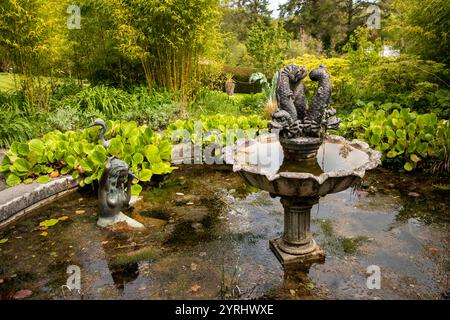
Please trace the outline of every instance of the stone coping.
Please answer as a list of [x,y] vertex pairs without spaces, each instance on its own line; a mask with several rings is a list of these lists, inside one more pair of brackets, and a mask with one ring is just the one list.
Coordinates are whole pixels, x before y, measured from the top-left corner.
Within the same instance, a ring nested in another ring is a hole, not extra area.
[[1,227],[15,220],[28,212],[46,204],[64,195],[68,192],[75,191],[78,187],[79,181],[74,179],[70,176],[62,176],[64,177],[57,178],[45,184],[34,183],[30,184],[21,184],[14,187],[8,188],[0,192],[0,227]]
[[[70,176],[63,176],[53,179],[45,184],[34,183],[28,184],[21,183],[20,185],[10,187],[0,191],[0,228],[8,224],[29,212],[37,208],[45,205],[65,195],[78,189],[79,180],[75,180]],[[185,163],[194,163],[190,145],[179,144],[174,146],[173,151],[173,156],[171,161],[173,165],[177,165]],[[0,159],[4,155],[0,152]],[[182,149],[185,151],[184,155]]]

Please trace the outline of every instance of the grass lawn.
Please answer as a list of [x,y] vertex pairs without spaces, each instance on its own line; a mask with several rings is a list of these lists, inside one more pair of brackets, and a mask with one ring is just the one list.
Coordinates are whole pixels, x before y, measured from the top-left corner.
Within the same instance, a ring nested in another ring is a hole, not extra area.
[[[15,90],[14,77],[14,75],[9,73],[3,72],[4,73],[0,73],[0,91],[10,91]],[[17,74],[16,77],[17,85],[19,85],[19,77]]]

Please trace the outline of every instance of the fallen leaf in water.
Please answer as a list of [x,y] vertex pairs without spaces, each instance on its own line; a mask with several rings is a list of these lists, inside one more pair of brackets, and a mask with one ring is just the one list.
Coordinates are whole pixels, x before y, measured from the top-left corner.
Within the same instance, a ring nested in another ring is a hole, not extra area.
[[66,216],[62,216],[57,219],[60,221],[64,221],[68,219],[70,217]]
[[48,229],[48,226],[38,226],[38,229],[43,231]]
[[180,196],[184,196],[184,193],[177,192],[176,195]]
[[196,292],[200,290],[201,288],[202,287],[197,284],[193,284],[195,285],[191,286],[191,290],[192,292]]
[[23,289],[25,290],[21,290],[15,293],[13,297],[14,299],[18,300],[27,298],[31,296],[33,292],[31,290]]
[[41,227],[50,227],[55,225],[60,221],[57,219],[51,219],[43,221],[38,225]]
[[0,239],[0,244],[6,243],[8,240],[7,238],[2,238],[4,239]]
[[197,264],[193,262],[192,262],[190,266],[190,268],[192,271],[196,271],[197,269]]
[[75,214],[79,215],[80,214],[84,214],[85,212],[85,210],[77,210],[76,209]]
[[311,283],[307,285],[308,288],[313,289],[315,288],[315,285]]
[[289,291],[292,296],[295,296],[296,294],[295,290],[291,289]]
[[105,245],[109,243],[109,241],[102,241],[102,244]]
[[40,235],[45,237],[48,236],[48,232],[44,231],[45,232],[41,232]]
[[191,202],[187,202],[186,204],[189,205],[193,205],[195,203]]

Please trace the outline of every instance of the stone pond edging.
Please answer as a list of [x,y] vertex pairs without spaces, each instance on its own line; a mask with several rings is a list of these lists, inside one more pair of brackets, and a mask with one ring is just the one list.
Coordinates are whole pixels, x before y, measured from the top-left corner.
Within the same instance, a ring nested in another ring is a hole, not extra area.
[[6,225],[38,207],[45,205],[63,196],[78,189],[79,181],[74,179],[70,176],[64,176],[53,180],[45,184],[34,183],[30,184],[21,184],[17,186],[5,189],[0,192],[0,227]]
[[[62,176],[44,184],[35,183],[29,184],[22,183],[14,187],[7,188],[0,191],[0,228],[21,217],[31,211],[37,208],[45,205],[65,195],[78,189],[79,180],[75,180],[70,176]],[[178,144],[173,146],[172,159],[171,161],[173,165],[178,165],[184,163],[193,163],[193,155],[191,152],[193,149],[191,145]],[[3,155],[0,154],[0,161]]]

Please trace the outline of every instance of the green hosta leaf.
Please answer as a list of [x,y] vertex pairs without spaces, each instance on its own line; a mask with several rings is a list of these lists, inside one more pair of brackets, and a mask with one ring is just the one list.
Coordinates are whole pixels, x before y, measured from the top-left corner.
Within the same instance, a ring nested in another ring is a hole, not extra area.
[[20,184],[21,180],[17,175],[13,174],[9,174],[6,179],[6,184],[11,187]]
[[61,173],[62,175],[66,175],[68,173],[73,169],[68,166],[66,166],[61,169]]
[[175,168],[170,166],[170,163],[166,162],[158,162],[160,163],[155,163],[151,165],[151,170],[152,170],[154,174],[164,174],[172,172]]
[[378,146],[380,142],[381,138],[379,134],[375,133],[373,133],[370,139],[370,143],[374,146]]
[[397,152],[394,150],[389,151],[386,155],[386,157],[391,158],[395,158],[397,156]]
[[0,166],[0,173],[8,172],[11,169],[9,168],[13,165],[8,164],[4,164]]
[[22,158],[19,158],[15,160],[13,166],[14,170],[15,170],[22,173],[24,172],[28,172],[29,171],[31,167],[30,163],[26,160]]
[[138,196],[141,192],[142,191],[142,187],[138,184],[134,184],[136,185],[132,185],[131,190],[132,195]]
[[390,147],[391,146],[387,143],[382,143],[381,146],[381,151],[385,151],[389,149]]
[[396,133],[391,128],[387,128],[386,131],[386,136],[390,139],[395,140],[396,138]]
[[104,165],[106,162],[107,157],[106,153],[107,152],[96,148],[92,153],[91,158],[96,165]]
[[[124,153],[128,155],[131,155],[135,153],[137,144],[138,144],[138,137],[132,137],[132,140],[134,140],[134,142],[131,142],[131,138],[129,141],[128,139],[128,143],[124,146]],[[132,144],[127,144],[130,143]]]
[[41,141],[43,140],[36,139],[34,139],[29,142],[29,150],[32,151],[36,152],[37,154],[41,154],[43,153],[45,149],[45,144]]
[[92,172],[94,168],[94,163],[93,165],[92,161],[87,158],[81,160],[80,165],[83,170],[87,172]]
[[111,155],[114,155],[119,157],[119,159],[121,155],[124,147],[120,139],[116,137],[116,138],[111,139],[110,144],[108,150]]
[[157,163],[161,162],[161,159],[159,153],[159,148],[154,145],[146,145],[144,149],[144,154],[148,161],[153,164],[153,163]]
[[396,132],[397,137],[401,139],[405,139],[406,138],[406,134],[404,130],[398,129]]
[[70,155],[66,157],[65,161],[70,168],[74,168],[77,162],[76,158],[74,156]]
[[409,146],[408,144],[408,150],[407,148],[408,153],[412,153],[415,152],[416,148],[416,146],[415,142],[410,142]]
[[414,165],[410,162],[406,162],[404,165],[404,169],[408,171],[412,171],[414,169]]
[[46,154],[48,161],[52,163],[56,161],[57,160],[53,151],[48,151]]
[[139,180],[144,181],[149,181],[151,179],[152,175],[153,174],[151,170],[145,169],[144,169],[140,171],[137,176],[138,176]]
[[83,143],[79,142],[77,142],[73,144],[73,149],[75,152],[75,153],[79,155],[79,154],[83,153]]
[[89,176],[85,178],[84,181],[85,184],[91,184],[95,179],[95,177],[93,176]]
[[36,181],[39,183],[43,184],[47,183],[51,180],[49,176],[47,175],[42,176],[38,177]]
[[137,153],[133,155],[132,159],[134,164],[140,164],[144,161],[144,157],[141,153]]
[[17,147],[17,153],[22,156],[24,156],[28,155],[29,151],[30,151],[29,146],[27,143],[19,143]]
[[172,145],[169,141],[165,140],[162,140],[159,146],[159,150],[161,159],[166,160],[170,160],[172,155]]

